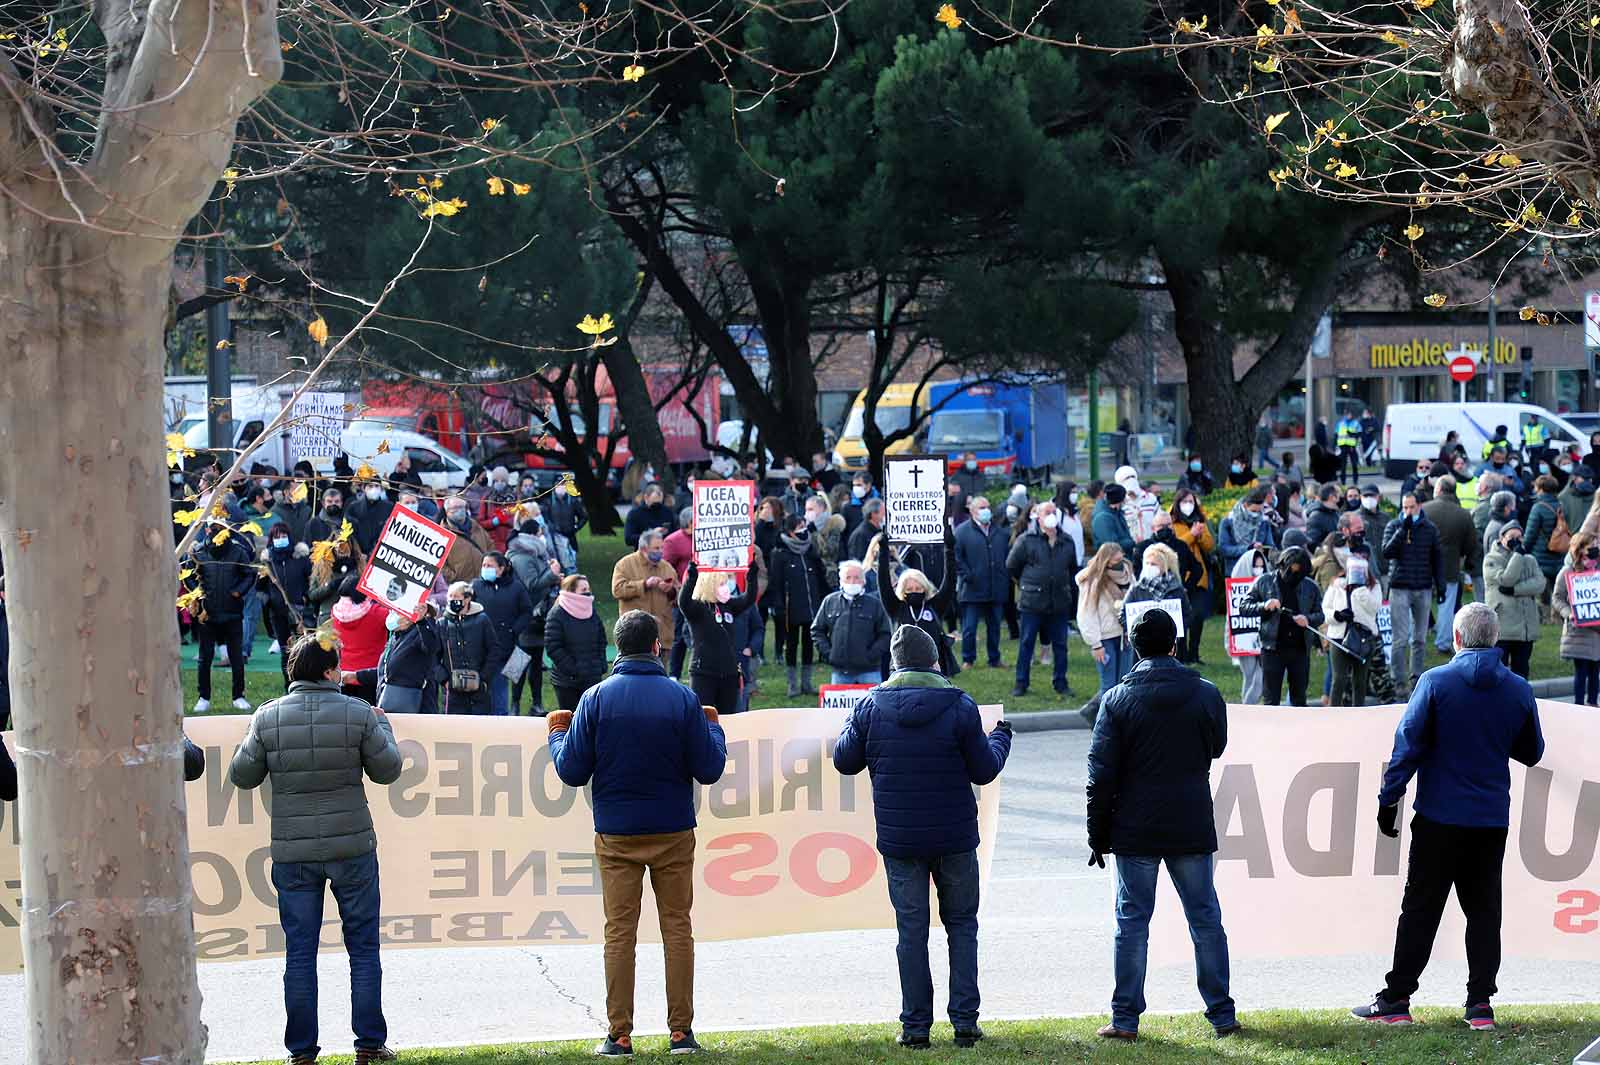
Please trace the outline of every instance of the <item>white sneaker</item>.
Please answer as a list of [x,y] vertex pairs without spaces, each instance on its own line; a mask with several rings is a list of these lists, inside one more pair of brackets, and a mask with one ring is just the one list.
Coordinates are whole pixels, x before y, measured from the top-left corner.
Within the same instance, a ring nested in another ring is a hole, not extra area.
[[195,703],[192,713],[197,715],[208,713],[211,709],[211,704],[209,700],[202,698]]
[[277,655],[281,654],[281,649],[279,641],[274,640],[269,647],[268,654]]
[[219,652],[216,658],[216,665],[220,667],[229,667],[231,664],[229,654],[225,650]]
[[232,705],[234,709],[242,711],[253,711],[253,706],[249,701],[243,698],[234,699]]

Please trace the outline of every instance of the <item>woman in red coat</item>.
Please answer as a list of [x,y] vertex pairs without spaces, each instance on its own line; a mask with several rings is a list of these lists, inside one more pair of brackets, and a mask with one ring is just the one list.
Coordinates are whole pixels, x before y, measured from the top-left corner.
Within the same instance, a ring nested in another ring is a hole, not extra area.
[[[389,612],[387,608],[371,600],[357,589],[358,578],[352,574],[341,584],[339,598],[332,610],[332,622],[340,643],[340,668],[342,672],[354,673],[366,669],[376,669],[388,637],[386,619]],[[376,698],[375,685],[345,685],[346,693],[375,704]]]

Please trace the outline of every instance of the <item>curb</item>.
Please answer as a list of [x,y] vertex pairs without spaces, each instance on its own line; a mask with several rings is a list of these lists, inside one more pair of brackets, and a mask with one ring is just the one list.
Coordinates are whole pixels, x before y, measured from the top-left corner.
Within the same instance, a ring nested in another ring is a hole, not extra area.
[[[1009,718],[1015,732],[1023,733],[1057,731],[1088,730],[1089,726],[1076,709],[1025,712]],[[1565,679],[1543,679],[1530,682],[1534,695],[1538,698],[1550,699],[1569,698],[1573,695],[1574,687],[1573,681]]]

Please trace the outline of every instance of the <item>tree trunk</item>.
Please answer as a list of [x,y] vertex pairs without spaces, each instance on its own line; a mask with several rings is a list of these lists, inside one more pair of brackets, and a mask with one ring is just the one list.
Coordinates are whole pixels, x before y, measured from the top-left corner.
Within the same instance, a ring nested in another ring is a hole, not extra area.
[[645,376],[628,340],[624,339],[617,343],[600,349],[603,361],[611,381],[617,409],[616,413],[622,425],[626,426],[629,447],[636,458],[654,467],[669,492],[675,488],[675,476],[668,463],[667,451],[658,413],[655,409]]
[[1191,422],[1194,427],[1196,448],[1210,471],[1226,471],[1233,454],[1250,451],[1255,423],[1261,411],[1234,378],[1234,344],[1216,324],[1215,310],[1204,273],[1165,265],[1166,282],[1174,307],[1174,327],[1185,361]]
[[156,263],[89,229],[42,222],[28,212],[0,203],[0,229],[8,245],[0,263],[0,348],[7,356],[0,392],[0,541],[4,544],[14,707],[21,779],[20,821],[26,918],[23,924],[29,1062],[202,1062],[206,1041],[196,980],[182,763],[178,636],[173,605],[176,581],[162,434],[164,289],[172,267],[171,247]]

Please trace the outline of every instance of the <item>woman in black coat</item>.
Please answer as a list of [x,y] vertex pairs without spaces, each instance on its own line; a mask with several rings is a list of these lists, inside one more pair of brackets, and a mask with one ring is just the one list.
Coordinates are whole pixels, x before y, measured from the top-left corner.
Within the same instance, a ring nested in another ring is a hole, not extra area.
[[441,650],[444,644],[436,621],[437,607],[427,602],[425,616],[414,624],[397,612],[391,612],[385,620],[390,634],[377,667],[348,673],[344,682],[377,691],[377,706],[389,713],[437,713]]
[[[768,565],[769,585],[763,602],[774,623],[774,653],[783,652],[786,661],[789,695],[816,692],[811,679],[814,651],[810,627],[826,591],[826,583],[819,552],[811,541],[809,524],[803,515],[784,519],[778,546],[774,548]],[[797,665],[804,669],[797,677]]]
[[936,590],[924,570],[908,566],[903,567],[897,579],[894,575],[889,550],[880,542],[877,562],[879,595],[894,629],[906,624],[916,624],[928,634],[939,651],[939,671],[948,678],[960,672],[959,663],[945,634],[942,621],[955,594],[955,545],[953,528],[946,522],[943,555],[943,579]]
[[690,671],[690,685],[703,705],[714,706],[721,715],[740,711],[743,669],[742,650],[735,635],[737,618],[758,598],[758,566],[753,562],[747,570],[744,593],[738,593],[735,575],[728,572],[709,572],[701,574],[691,560],[678,596],[678,606],[691,630],[694,655]]
[[[482,605],[474,600],[473,585],[456,581],[448,590],[448,611],[443,624],[443,642],[445,714],[492,714],[489,670],[497,658],[497,638],[494,627]],[[476,686],[468,691],[469,683],[461,683],[463,670],[477,674]],[[497,661],[504,663],[502,654]]]
[[560,710],[576,710],[582,694],[605,677],[607,666],[606,656],[607,636],[605,627],[594,607],[594,600],[588,578],[581,574],[570,574],[562,579],[557,599],[545,618],[545,651],[551,662],[550,678]]

